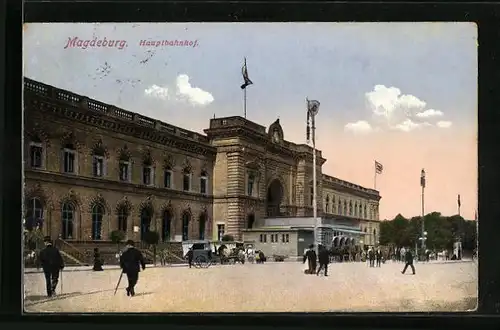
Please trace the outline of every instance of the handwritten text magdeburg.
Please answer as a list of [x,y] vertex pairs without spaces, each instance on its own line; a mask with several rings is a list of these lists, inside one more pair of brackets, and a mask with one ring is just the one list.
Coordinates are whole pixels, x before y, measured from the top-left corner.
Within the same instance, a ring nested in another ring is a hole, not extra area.
[[109,40],[105,37],[102,39],[95,38],[93,39],[80,39],[77,37],[71,38],[70,36],[66,45],[63,49],[72,48],[78,48],[82,49],[93,48],[116,48],[121,50],[127,46],[127,42],[124,40]]

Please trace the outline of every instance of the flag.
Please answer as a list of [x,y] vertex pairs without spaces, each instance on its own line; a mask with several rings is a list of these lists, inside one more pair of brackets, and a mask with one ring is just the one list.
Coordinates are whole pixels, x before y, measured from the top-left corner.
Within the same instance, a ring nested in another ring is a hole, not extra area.
[[461,205],[460,194],[458,194],[457,201],[458,206],[460,209]]
[[375,161],[375,170],[377,174],[382,174],[383,170],[383,165],[377,161]]
[[244,60],[244,64],[242,68],[242,73],[244,81],[244,84],[241,85],[241,89],[245,89],[248,85],[254,84],[253,83],[249,78],[247,69],[246,58]]
[[421,182],[421,187],[424,188],[425,188],[426,184],[425,173],[424,169],[422,169],[421,173],[420,184]]

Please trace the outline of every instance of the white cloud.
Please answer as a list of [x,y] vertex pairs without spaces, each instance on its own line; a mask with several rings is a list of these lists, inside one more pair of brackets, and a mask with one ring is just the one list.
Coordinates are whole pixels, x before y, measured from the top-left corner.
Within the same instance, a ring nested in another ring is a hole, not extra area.
[[409,132],[414,130],[420,128],[428,126],[432,126],[432,125],[426,122],[422,123],[418,123],[413,121],[410,119],[406,119],[406,120],[392,127],[394,129],[399,130],[403,132]]
[[366,121],[361,120],[354,123],[349,123],[345,125],[345,129],[346,131],[350,131],[356,133],[368,133],[372,131],[373,130],[370,124]]
[[420,112],[416,114],[416,117],[421,118],[425,118],[442,116],[445,114],[441,111],[433,109],[427,109],[426,111]]
[[438,121],[436,125],[441,128],[448,128],[452,126],[452,122],[450,121]]
[[197,87],[192,87],[189,81],[189,76],[182,74],[177,77],[177,97],[180,99],[186,100],[193,105],[198,106],[204,106],[209,104],[214,101],[212,94]]
[[161,87],[157,85],[152,85],[152,86],[148,88],[144,91],[145,95],[157,98],[164,100],[169,100],[168,89],[167,87]]

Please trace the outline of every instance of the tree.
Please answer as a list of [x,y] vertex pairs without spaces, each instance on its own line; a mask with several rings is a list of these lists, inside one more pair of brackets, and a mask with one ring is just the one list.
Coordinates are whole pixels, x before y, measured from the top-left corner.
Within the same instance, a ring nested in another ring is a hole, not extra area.
[[119,246],[121,242],[125,239],[126,235],[124,231],[119,230],[115,230],[110,233],[110,238],[113,243],[117,245],[117,251],[119,251]]
[[143,240],[145,243],[153,247],[153,262],[155,266],[156,264],[156,249],[158,242],[159,244],[160,237],[159,233],[155,231],[148,231],[144,233]]
[[223,235],[223,238],[222,236],[221,241],[232,242],[234,242],[234,237],[232,235],[226,234],[227,235]]

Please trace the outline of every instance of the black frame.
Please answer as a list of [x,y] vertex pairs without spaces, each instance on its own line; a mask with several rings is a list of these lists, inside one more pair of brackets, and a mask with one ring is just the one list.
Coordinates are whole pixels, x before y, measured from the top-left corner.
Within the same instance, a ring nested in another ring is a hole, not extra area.
[[152,315],[100,315],[95,317],[62,315],[21,315],[21,285],[20,279],[21,260],[20,245],[21,221],[5,221],[18,218],[21,207],[21,125],[22,47],[20,26],[22,1],[6,2],[6,10],[0,10],[0,22],[5,22],[8,28],[0,34],[0,49],[6,50],[4,68],[6,79],[2,74],[4,107],[0,107],[3,115],[0,125],[2,140],[0,155],[8,153],[10,158],[2,157],[2,198],[0,202],[2,212],[0,249],[2,265],[0,274],[1,288],[0,310],[4,313],[3,321],[50,322],[53,329],[70,326],[64,323],[110,323],[122,327],[131,326],[135,328],[137,324],[164,324],[190,326],[196,325],[216,329],[246,325],[282,327],[342,327],[365,326],[374,328],[380,325],[405,328],[409,326],[434,328],[469,327],[493,328],[493,313],[500,313],[500,265],[497,261],[497,238],[489,233],[500,232],[500,209],[495,205],[500,198],[500,176],[497,171],[500,154],[496,142],[500,140],[500,115],[496,108],[500,102],[500,71],[495,65],[500,54],[500,27],[498,23],[499,9],[493,4],[465,3],[461,4],[443,3],[318,3],[314,2],[288,3],[196,3],[192,2],[150,3],[143,1],[122,3],[116,2],[75,3],[26,1],[24,8],[24,19],[29,22],[110,21],[120,22],[125,21],[229,21],[234,22],[255,21],[477,21],[479,33],[479,190],[479,215],[482,220],[479,226],[480,245],[479,262],[479,304],[477,313],[439,313],[381,314],[351,313],[338,315],[316,314],[198,314],[194,318],[192,314]]

